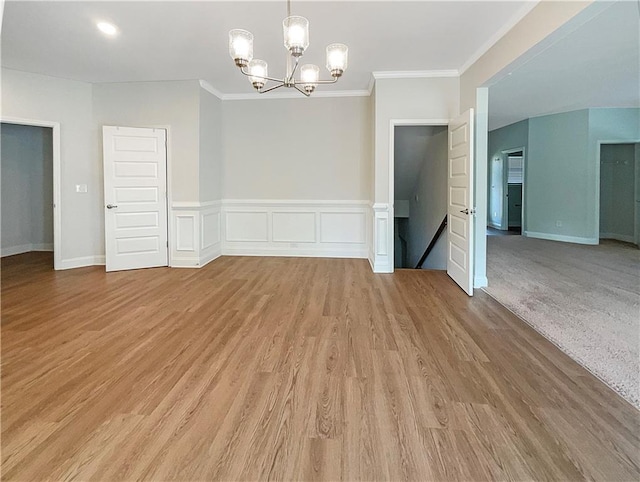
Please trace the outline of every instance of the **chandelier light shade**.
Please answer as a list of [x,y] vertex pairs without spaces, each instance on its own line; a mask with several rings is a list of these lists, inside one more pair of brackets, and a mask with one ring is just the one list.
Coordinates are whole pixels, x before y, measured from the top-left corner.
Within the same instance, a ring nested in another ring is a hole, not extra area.
[[295,57],[298,57],[302,55],[309,45],[309,23],[306,18],[298,16],[289,16],[283,20],[284,47]]
[[248,66],[250,74],[251,74],[249,78],[253,86],[257,89],[261,89],[266,82],[266,78],[268,74],[268,67],[266,62],[258,59],[254,59],[249,62]]
[[326,66],[333,77],[340,77],[347,68],[348,60],[348,49],[346,45],[338,43],[329,45],[326,49]]
[[229,32],[229,51],[232,58],[238,67],[245,67],[253,58],[253,35],[248,31],[241,29],[234,29]]
[[301,81],[306,92],[311,93],[315,88],[319,79],[320,71],[319,67],[315,65],[311,64],[306,64],[301,67]]
[[[249,80],[255,89],[261,94],[283,87],[293,88],[306,96],[310,96],[318,85],[336,83],[347,69],[348,61],[348,49],[346,45],[339,43],[335,43],[326,47],[326,66],[331,76],[331,80],[321,80],[319,66],[311,64],[302,65],[300,69],[300,79],[295,78],[300,58],[305,52],[309,46],[309,22],[305,17],[288,15],[283,21],[283,35],[284,45],[288,52],[286,73],[284,77],[278,78],[269,77],[267,62],[253,58],[254,37],[249,31],[241,29],[234,29],[229,32],[229,53],[235,64]],[[267,82],[273,82],[275,85],[265,89]],[[287,0],[288,12],[290,14],[290,0]]]

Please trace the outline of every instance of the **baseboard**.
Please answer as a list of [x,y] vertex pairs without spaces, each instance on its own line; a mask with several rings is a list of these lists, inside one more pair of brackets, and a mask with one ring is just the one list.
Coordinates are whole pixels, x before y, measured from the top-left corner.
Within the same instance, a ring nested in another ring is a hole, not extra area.
[[372,265],[372,269],[374,273],[381,274],[385,274],[393,273],[394,271],[394,267],[386,263],[378,263],[377,265],[373,264]]
[[608,239],[620,241],[635,244],[635,239],[633,235],[624,235],[613,233],[600,233],[599,238],[602,239]]
[[570,236],[547,233],[535,232],[529,231],[525,231],[524,233],[526,237],[548,240],[555,241],[565,242],[578,244],[595,245],[599,244],[599,240],[596,238],[591,238]]
[[170,267],[173,268],[199,268],[201,267],[199,259],[192,257],[183,257],[185,258],[177,257],[172,257]]
[[487,287],[488,285],[488,278],[485,276],[477,276],[479,277],[474,277],[474,288],[480,288]]
[[222,255],[220,247],[218,245],[217,249],[212,250],[211,249],[209,253],[205,253],[204,255],[200,257],[199,266],[200,267],[202,267],[206,265],[214,260],[218,258]]
[[53,252],[53,244],[24,244],[26,245],[12,246],[14,247],[2,248],[0,251],[0,257],[12,256],[15,255],[35,251]]
[[97,256],[91,256],[74,258],[63,260],[61,260],[60,265],[56,268],[59,270],[64,270],[92,266],[105,265],[105,256],[101,255]]
[[228,256],[266,256],[289,257],[314,257],[337,258],[345,258],[368,259],[366,249],[350,250],[306,249],[284,247],[280,248],[276,247],[228,247],[223,247],[222,254]]

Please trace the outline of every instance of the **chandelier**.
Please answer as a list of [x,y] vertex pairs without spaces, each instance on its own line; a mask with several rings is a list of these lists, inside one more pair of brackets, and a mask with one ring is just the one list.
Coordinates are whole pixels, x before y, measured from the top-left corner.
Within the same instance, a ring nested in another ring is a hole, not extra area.
[[[333,80],[319,80],[320,70],[318,66],[311,64],[305,64],[300,67],[300,79],[295,78],[300,59],[309,45],[309,23],[306,18],[299,16],[292,16],[290,10],[290,0],[287,0],[287,16],[283,21],[284,45],[288,52],[286,73],[283,78],[268,77],[268,67],[267,62],[253,58],[253,36],[249,31],[241,29],[234,29],[229,32],[229,52],[236,65],[244,75],[248,77],[254,88],[261,94],[283,87],[293,88],[308,97],[319,84],[331,84],[337,82],[347,68],[348,54],[348,47],[337,42],[326,47],[326,66]],[[264,89],[268,81],[275,82],[276,85]]]

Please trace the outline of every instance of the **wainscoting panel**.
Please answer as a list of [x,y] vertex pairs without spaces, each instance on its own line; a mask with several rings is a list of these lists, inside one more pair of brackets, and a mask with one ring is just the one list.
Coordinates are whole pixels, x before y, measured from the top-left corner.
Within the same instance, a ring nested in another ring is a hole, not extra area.
[[286,242],[315,243],[317,239],[316,236],[316,212],[291,212],[279,211],[272,213],[272,237],[274,242]]
[[189,214],[183,213],[175,216],[176,221],[175,225],[176,229],[176,242],[175,247],[176,251],[180,251],[195,252],[197,235],[196,228],[196,213],[191,213]]
[[225,242],[268,242],[268,212],[244,211],[235,211],[226,212],[226,220],[225,225],[226,229]]
[[215,201],[206,203],[173,203],[171,211],[171,230],[172,236],[170,244],[170,267],[200,267],[221,255],[221,229],[220,225],[221,215],[221,201]]
[[391,255],[392,251],[393,233],[390,228],[389,209],[389,204],[385,203],[375,203],[372,207],[374,221],[373,244],[374,249],[372,255],[369,259],[375,273],[388,273],[393,272],[393,259]]
[[366,244],[366,213],[362,212],[352,212],[348,213],[342,212],[326,212],[320,214],[320,222],[321,242],[326,243],[335,243]]
[[366,258],[368,251],[367,234],[370,224],[368,202],[364,201],[240,200],[224,200],[222,204],[223,234],[222,253],[226,255],[342,257],[355,258]]
[[201,218],[202,224],[201,233],[202,231],[201,248],[206,249],[210,248],[216,244],[220,243],[220,212],[213,212],[203,213]]

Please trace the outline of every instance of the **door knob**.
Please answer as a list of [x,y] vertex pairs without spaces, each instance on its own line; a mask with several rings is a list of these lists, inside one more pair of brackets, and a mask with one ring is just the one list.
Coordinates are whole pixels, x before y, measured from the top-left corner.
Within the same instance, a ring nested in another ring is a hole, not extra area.
[[471,214],[475,214],[475,209],[468,209],[468,208],[464,210],[460,210],[460,212],[468,215]]
[[111,209],[119,207],[117,205],[107,204],[106,207],[107,209]]
[[461,210],[460,212],[468,215],[469,213],[469,209],[464,209],[466,210]]

